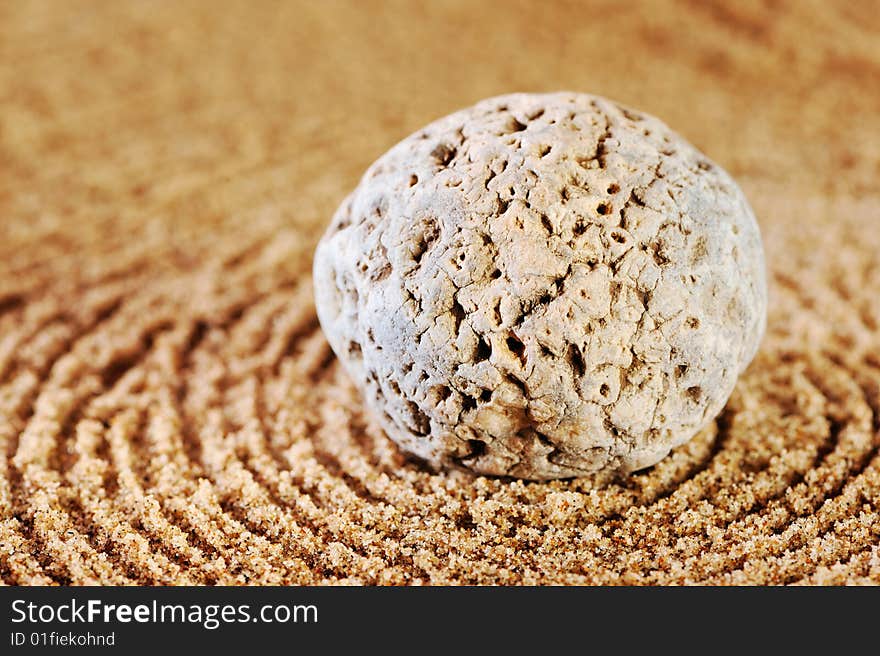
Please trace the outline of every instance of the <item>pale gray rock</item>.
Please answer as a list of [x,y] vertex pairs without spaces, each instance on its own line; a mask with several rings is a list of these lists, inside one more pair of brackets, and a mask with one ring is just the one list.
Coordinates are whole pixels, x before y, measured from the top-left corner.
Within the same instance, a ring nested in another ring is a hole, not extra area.
[[623,473],[653,465],[718,415],[757,349],[766,321],[765,267],[757,222],[745,198],[730,176],[657,119],[590,94],[513,94],[489,99],[439,120],[405,139],[374,163],[338,211],[315,253],[314,284],[318,315],[327,339],[387,434],[405,450],[437,466],[459,465],[479,473],[538,479]]

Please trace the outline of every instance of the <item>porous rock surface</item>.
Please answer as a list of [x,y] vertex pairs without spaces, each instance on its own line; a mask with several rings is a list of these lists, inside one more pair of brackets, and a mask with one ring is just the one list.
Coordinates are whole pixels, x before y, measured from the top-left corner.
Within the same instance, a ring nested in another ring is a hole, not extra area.
[[396,145],[369,168],[358,187],[340,206],[314,257],[314,285],[319,318],[328,340],[387,434],[407,451],[437,466],[459,465],[480,473],[542,479],[627,472],[651,466],[720,413],[738,378],[756,352],[765,325],[766,293],[763,253],[757,223],[741,191],[725,172],[657,119],[593,95],[558,93],[494,97],[439,120]]

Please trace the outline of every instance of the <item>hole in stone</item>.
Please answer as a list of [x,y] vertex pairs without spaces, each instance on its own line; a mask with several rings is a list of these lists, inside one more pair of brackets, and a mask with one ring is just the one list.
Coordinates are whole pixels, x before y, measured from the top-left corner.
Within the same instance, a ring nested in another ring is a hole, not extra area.
[[508,132],[517,132],[525,130],[527,126],[519,121],[515,118],[511,117],[508,128]]
[[487,360],[491,357],[492,351],[491,346],[481,335],[478,340],[477,346],[474,358],[475,363],[481,362]]
[[541,221],[543,226],[548,233],[552,235],[553,233],[553,227],[548,216],[545,214],[541,214]]
[[419,408],[413,401],[407,401],[406,404],[412,424],[411,428],[418,436],[426,436],[430,431],[430,420]]
[[637,195],[636,191],[632,190],[630,193],[629,202],[641,207],[645,207],[645,203],[641,197],[641,194]]
[[490,275],[491,279],[496,279],[500,278],[502,274],[500,270],[496,268],[493,271]]
[[543,145],[539,147],[539,156],[542,158],[549,154],[551,152],[552,148],[551,146],[547,145]]
[[506,343],[508,350],[512,353],[524,364],[526,359],[525,354],[525,346],[521,340],[515,335],[512,332],[506,339]]
[[597,207],[597,212],[601,215],[605,215],[610,214],[612,210],[610,204],[602,202]]
[[487,402],[491,400],[492,394],[492,390],[488,389],[483,389],[480,394],[479,401]]
[[613,231],[611,234],[611,238],[616,242],[622,244],[626,243],[627,240],[626,235],[618,231]]
[[452,391],[449,387],[442,385],[438,385],[433,388],[434,393],[436,396],[439,402],[445,401],[447,399],[451,396]]
[[609,385],[606,383],[602,383],[599,389],[599,392],[601,396],[606,397],[609,395],[611,390]]
[[423,231],[415,243],[415,248],[413,254],[413,258],[416,264],[420,263],[424,255],[432,246],[439,236],[439,228],[435,219],[430,218],[423,221]]
[[461,324],[464,319],[466,314],[463,308],[460,304],[457,299],[453,299],[453,305],[451,310],[454,320],[454,331],[456,335],[458,334]]
[[410,176],[409,185],[410,187],[414,186],[418,183],[419,179],[417,175],[413,174]]
[[441,166],[447,166],[452,160],[457,152],[455,148],[449,144],[441,143],[442,144],[437,144],[431,152],[431,157]]
[[653,259],[657,265],[662,266],[669,263],[670,259],[666,256],[665,252],[661,247],[653,243],[649,245]]
[[581,236],[586,230],[586,224],[579,220],[573,227],[573,234],[576,236]]
[[374,282],[379,282],[391,275],[392,269],[390,263],[385,263],[382,267],[375,271],[370,274],[370,280]]
[[681,364],[676,366],[675,373],[676,377],[679,378],[683,377],[687,373],[688,369],[688,365]]
[[689,317],[686,321],[687,326],[692,329],[697,329],[700,325],[700,320],[695,317]]
[[360,344],[354,341],[349,341],[348,348],[348,352],[350,356],[359,358],[362,357],[362,350]]
[[525,384],[524,382],[514,376],[507,374],[505,377],[508,381],[514,385],[520,390],[524,397],[528,397],[528,395]]
[[531,120],[535,120],[541,117],[545,113],[545,109],[541,108],[536,111],[532,114],[527,116],[527,117],[531,122]]
[[582,377],[585,373],[585,363],[580,348],[574,344],[569,344],[567,351],[566,358],[574,373],[576,378]]
[[465,458],[477,458],[485,454],[487,447],[486,443],[480,440],[474,439],[468,439],[468,447],[470,450],[470,454]]
[[444,143],[439,144],[432,150],[431,155],[438,165],[446,167],[450,163],[455,156],[457,152],[456,148]]
[[599,167],[604,169],[606,165],[606,156],[608,152],[604,137],[599,143],[597,147],[596,152],[595,158]]
[[620,189],[619,185],[615,183],[611,183],[607,189],[607,193],[611,194],[615,194],[619,192],[621,190]]
[[700,386],[693,386],[686,389],[686,394],[692,401],[697,402],[699,401],[702,395],[702,390]]
[[466,395],[462,397],[462,412],[473,410],[477,407],[477,401],[472,397]]

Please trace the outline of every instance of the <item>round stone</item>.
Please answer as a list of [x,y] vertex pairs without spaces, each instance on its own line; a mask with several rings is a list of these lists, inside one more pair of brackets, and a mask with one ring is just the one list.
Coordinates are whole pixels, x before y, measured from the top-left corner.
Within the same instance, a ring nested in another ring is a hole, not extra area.
[[745,197],[730,176],[656,118],[596,96],[572,93],[510,95],[489,99],[437,121],[403,140],[377,160],[338,210],[314,257],[314,288],[319,319],[330,344],[383,430],[403,449],[435,466],[460,466],[478,473],[540,479],[624,473],[651,466],[716,418],[757,349],[766,321],[765,267],[758,225]]

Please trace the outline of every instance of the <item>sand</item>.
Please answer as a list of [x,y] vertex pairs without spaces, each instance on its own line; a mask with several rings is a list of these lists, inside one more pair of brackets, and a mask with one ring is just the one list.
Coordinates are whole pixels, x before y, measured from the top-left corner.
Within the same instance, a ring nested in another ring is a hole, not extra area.
[[[420,9],[409,3],[186,3],[20,3],[0,5],[0,500],[0,579],[7,584],[554,583],[664,583],[773,584],[880,583],[880,118],[880,20],[876,12],[849,2],[643,3],[432,3]],[[718,421],[653,468],[605,488],[577,480],[536,483],[430,472],[405,458],[370,419],[317,326],[310,279],[312,249],[335,208],[373,158],[427,121],[496,93],[561,89],[598,93],[658,115],[735,176],[758,214],[769,260],[770,308],[767,338]]]

